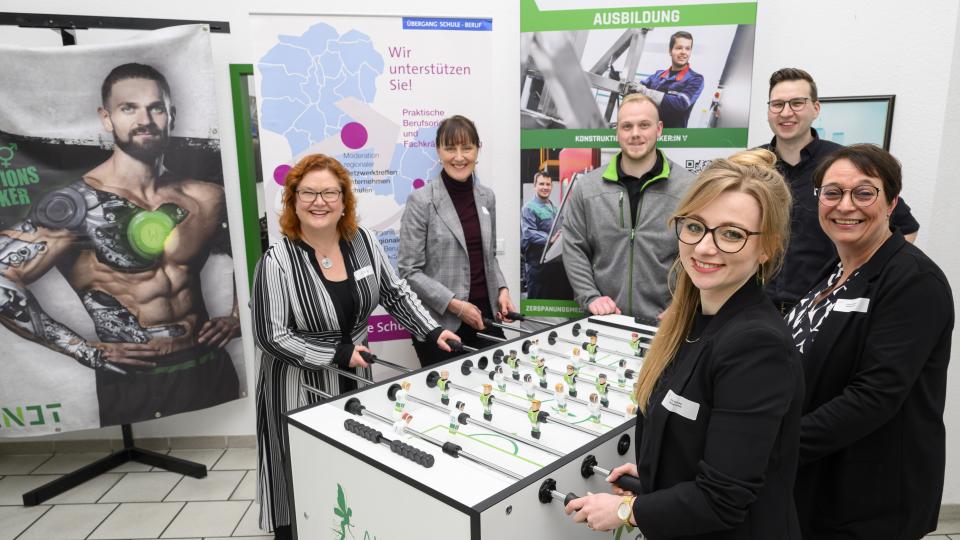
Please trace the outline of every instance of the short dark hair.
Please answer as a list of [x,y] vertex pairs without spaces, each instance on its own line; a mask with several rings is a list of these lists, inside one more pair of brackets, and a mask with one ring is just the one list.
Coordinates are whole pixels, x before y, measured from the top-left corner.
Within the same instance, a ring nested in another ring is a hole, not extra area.
[[892,203],[893,199],[899,195],[902,187],[902,170],[900,162],[892,155],[878,146],[871,144],[856,144],[836,150],[820,163],[813,173],[812,180],[814,187],[821,188],[825,174],[832,165],[841,160],[847,160],[859,171],[863,174],[880,179],[883,185],[883,189],[887,203]]
[[773,73],[770,77],[769,83],[768,98],[774,87],[781,82],[801,80],[808,82],[811,90],[811,100],[815,102],[818,101],[818,93],[817,86],[812,76],[807,72],[798,68],[781,68]]
[[669,43],[669,48],[671,51],[675,44],[676,39],[679,38],[689,39],[693,43],[693,38],[692,34],[686,31],[678,31],[671,35]]
[[437,148],[447,145],[454,145],[470,143],[480,147],[480,141],[477,129],[473,121],[461,115],[454,115],[441,121],[437,130],[435,142]]
[[544,177],[548,179],[552,182],[553,180],[552,176],[545,170],[539,170],[534,174],[533,178],[533,182],[535,185],[539,178]]
[[116,67],[110,72],[104,80],[101,87],[101,97],[103,106],[107,107],[109,98],[111,94],[113,86],[118,82],[129,79],[145,79],[155,81],[168,99],[171,97],[170,87],[164,75],[150,65],[135,63],[127,63]]

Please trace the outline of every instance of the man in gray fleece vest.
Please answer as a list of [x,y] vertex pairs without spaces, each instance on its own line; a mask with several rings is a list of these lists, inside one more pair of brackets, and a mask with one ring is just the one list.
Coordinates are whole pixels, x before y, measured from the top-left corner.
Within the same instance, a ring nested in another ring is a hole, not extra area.
[[592,315],[617,313],[640,317],[654,323],[669,302],[670,296],[667,283],[669,269],[678,255],[678,239],[667,221],[695,177],[655,148],[663,127],[656,104],[640,93],[623,97],[618,114],[617,138],[621,151],[605,168],[599,167],[576,180],[566,205],[563,227],[563,262],[577,302]]

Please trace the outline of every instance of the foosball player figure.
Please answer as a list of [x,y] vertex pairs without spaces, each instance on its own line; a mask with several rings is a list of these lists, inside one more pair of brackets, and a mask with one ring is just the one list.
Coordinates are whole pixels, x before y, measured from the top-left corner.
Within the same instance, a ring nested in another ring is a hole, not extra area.
[[516,350],[510,350],[508,355],[504,359],[505,363],[509,366],[512,371],[511,375],[513,379],[519,381],[520,379],[520,373],[518,367],[518,359]]
[[528,400],[533,400],[535,396],[535,387],[533,382],[533,378],[531,374],[527,373],[528,374],[524,374],[522,383],[524,391]]
[[459,417],[463,412],[466,404],[462,401],[457,401],[454,407],[450,408],[448,433],[453,434],[457,433],[460,425],[459,421]]
[[566,396],[564,384],[558,382],[555,386],[554,395],[556,404],[558,408],[558,412],[563,413],[567,412],[566,400]]
[[637,416],[637,406],[632,403],[630,403],[626,405],[626,410],[627,416],[628,418]]
[[596,423],[600,423],[600,419],[601,405],[599,401],[599,397],[597,393],[591,393],[588,400],[588,409],[590,413],[590,418],[591,422]]
[[480,398],[483,409],[483,418],[488,421],[492,420],[492,415],[491,408],[494,397],[492,393],[492,385],[488,384],[483,384],[483,388]]
[[528,355],[531,360],[538,358],[540,356],[539,339],[537,338],[532,338],[528,347]]
[[596,334],[589,336],[589,343],[585,347],[588,354],[588,360],[592,363],[596,363],[597,352],[598,348],[597,343],[597,338]]
[[640,344],[640,337],[638,333],[634,332],[631,335],[631,339],[629,345],[635,356],[641,357],[642,355]]
[[606,374],[601,373],[596,376],[595,388],[600,398],[600,402],[603,407],[609,407],[608,392],[609,391]]
[[574,368],[575,375],[579,375],[580,370],[583,364],[581,356],[581,351],[579,347],[574,347],[571,355],[569,359],[571,364]]
[[638,407],[639,405],[637,399],[639,385],[639,381],[638,381],[634,383],[632,392],[630,394],[630,399],[633,405],[637,406]]
[[401,418],[403,411],[406,405],[406,398],[411,385],[409,381],[403,381],[400,383],[401,389],[396,392],[395,397],[395,405],[393,413],[394,418],[398,419]]
[[440,370],[440,377],[437,381],[437,386],[441,391],[441,403],[448,406],[450,401],[449,396],[449,392],[450,388],[449,383],[449,370]]
[[393,425],[393,430],[398,436],[403,435],[404,431],[409,425],[412,420],[412,415],[408,412],[403,412],[400,418]]
[[497,365],[492,373],[492,379],[496,385],[498,390],[502,392],[506,392],[506,383],[503,374],[503,368],[501,365]]
[[540,423],[546,418],[546,412],[540,411],[541,401],[534,399],[531,402],[528,412],[528,417],[531,423],[531,436],[536,439],[540,439]]
[[534,371],[537,375],[539,379],[539,383],[540,387],[546,389],[548,385],[546,377],[547,369],[545,365],[545,361],[543,357],[537,357],[535,361]]
[[577,397],[577,391],[575,386],[577,377],[575,371],[575,369],[573,365],[568,364],[566,368],[566,372],[563,376],[563,379],[566,384],[568,388],[568,392],[569,396],[573,397]]
[[626,359],[621,358],[618,363],[616,372],[617,376],[617,383],[620,388],[625,387],[627,378],[626,376],[627,370],[627,363]]

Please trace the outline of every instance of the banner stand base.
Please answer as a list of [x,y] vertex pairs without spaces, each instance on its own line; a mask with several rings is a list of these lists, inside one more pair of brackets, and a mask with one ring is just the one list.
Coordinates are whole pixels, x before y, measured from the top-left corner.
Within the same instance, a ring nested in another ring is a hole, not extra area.
[[135,447],[130,424],[122,424],[122,431],[124,448],[118,451],[57,479],[23,494],[23,506],[36,506],[93,478],[127,462],[133,461],[161,468],[171,472],[178,473],[195,478],[204,478],[207,474],[207,469],[205,465]]

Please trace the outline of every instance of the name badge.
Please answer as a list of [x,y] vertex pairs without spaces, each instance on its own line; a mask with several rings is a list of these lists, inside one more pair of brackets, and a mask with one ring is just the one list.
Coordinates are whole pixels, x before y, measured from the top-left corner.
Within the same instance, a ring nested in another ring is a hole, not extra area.
[[355,272],[355,280],[359,281],[364,278],[373,274],[373,270],[371,266],[366,266],[359,269]]
[[698,415],[700,404],[690,400],[673,392],[669,389],[662,402],[662,406],[669,411],[679,415],[690,420],[695,421]]
[[840,299],[834,304],[833,311],[838,312],[856,312],[867,313],[870,300],[869,298],[857,298],[855,299]]
[[488,210],[485,206],[481,206],[481,209],[484,214],[489,215],[489,211]]

